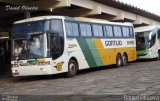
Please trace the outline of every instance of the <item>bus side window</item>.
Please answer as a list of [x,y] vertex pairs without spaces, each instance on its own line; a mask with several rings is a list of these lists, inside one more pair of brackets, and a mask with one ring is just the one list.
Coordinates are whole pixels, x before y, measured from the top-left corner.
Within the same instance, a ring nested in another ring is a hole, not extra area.
[[82,23],[81,22],[80,27],[81,36],[92,36],[91,27],[91,25],[89,24]]
[[90,24],[86,24],[86,26],[87,36],[92,36],[92,32],[91,25]]
[[77,23],[72,23],[72,26],[73,36],[79,36],[79,32],[78,25]]
[[68,22],[65,22],[66,32],[67,36],[73,36],[72,33],[73,35],[72,23]]
[[130,36],[130,32],[128,27],[122,27],[123,37],[129,37]]
[[128,28],[130,29],[130,36],[133,37],[134,35],[133,28],[132,27]]
[[92,28],[93,26],[93,35],[95,36],[99,36],[98,29],[97,25],[93,25]]
[[103,30],[102,25],[98,25],[98,30],[100,38],[101,37],[103,36]]
[[97,37],[102,37],[103,35],[103,30],[102,25],[93,24],[92,28],[93,26],[93,35]]
[[78,24],[76,23],[66,21],[65,23],[66,31],[67,36],[79,36],[79,33]]
[[86,27],[84,23],[82,23],[81,22],[80,27],[81,36],[87,36],[87,34]]
[[157,34],[158,32],[158,38],[160,38],[160,30],[159,28]]
[[104,35],[107,37],[113,37],[114,35],[113,36],[113,31],[112,26],[108,25],[105,25],[104,28]]
[[122,27],[116,26],[113,27],[115,37],[122,37],[122,33],[121,28]]

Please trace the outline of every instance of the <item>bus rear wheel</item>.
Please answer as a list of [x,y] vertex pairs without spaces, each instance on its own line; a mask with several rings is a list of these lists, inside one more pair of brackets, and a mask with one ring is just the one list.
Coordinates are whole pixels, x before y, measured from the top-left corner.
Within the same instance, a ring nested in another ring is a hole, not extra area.
[[78,65],[74,60],[70,60],[68,65],[68,69],[67,76],[70,77],[74,77],[77,73]]
[[125,53],[122,57],[122,66],[126,66],[128,62],[128,59],[126,54]]
[[116,67],[121,67],[122,65],[122,59],[120,54],[118,54],[116,58]]
[[158,51],[158,56],[157,60],[160,60],[160,51]]

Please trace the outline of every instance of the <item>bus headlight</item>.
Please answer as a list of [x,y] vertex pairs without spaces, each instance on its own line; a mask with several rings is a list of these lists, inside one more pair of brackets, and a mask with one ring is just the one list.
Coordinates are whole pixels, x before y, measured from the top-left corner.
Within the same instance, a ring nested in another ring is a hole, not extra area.
[[19,75],[19,74],[18,70],[14,70],[12,71],[13,75]]
[[12,67],[19,67],[19,65],[17,64],[12,64]]

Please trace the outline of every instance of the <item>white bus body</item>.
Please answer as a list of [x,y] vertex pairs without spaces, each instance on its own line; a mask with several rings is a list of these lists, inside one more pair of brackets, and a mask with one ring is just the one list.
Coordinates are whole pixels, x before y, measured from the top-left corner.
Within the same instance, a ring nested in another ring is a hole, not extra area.
[[135,28],[136,37],[137,49],[137,55],[138,59],[152,59],[156,58],[159,59],[160,55],[160,35],[159,37],[160,33],[160,26],[156,25],[158,26],[151,26],[139,27]]
[[[44,75],[48,75],[62,73],[67,72],[68,76],[73,77],[77,72],[77,70],[102,66],[106,65],[117,64],[117,66],[125,66],[127,62],[136,60],[136,44],[134,35],[133,26],[131,23],[116,23],[110,22],[103,20],[92,19],[86,18],[73,18],[61,16],[43,16],[39,17],[36,17],[15,22],[13,26],[12,33],[13,42],[12,47],[13,51],[12,56],[12,70],[13,76],[21,76]],[[108,33],[110,37],[107,37]],[[17,52],[21,51],[20,54]]]

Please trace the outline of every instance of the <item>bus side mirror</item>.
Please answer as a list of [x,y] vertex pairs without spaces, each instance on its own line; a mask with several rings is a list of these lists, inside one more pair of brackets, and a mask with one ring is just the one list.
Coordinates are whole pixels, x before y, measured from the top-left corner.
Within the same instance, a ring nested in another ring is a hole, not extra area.
[[158,32],[158,38],[160,38],[160,30],[159,28],[157,34]]

